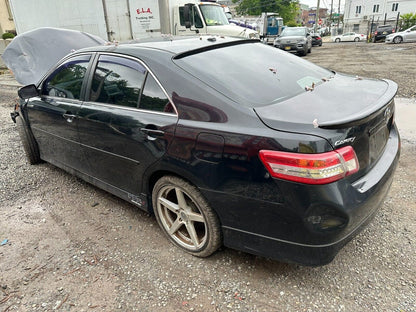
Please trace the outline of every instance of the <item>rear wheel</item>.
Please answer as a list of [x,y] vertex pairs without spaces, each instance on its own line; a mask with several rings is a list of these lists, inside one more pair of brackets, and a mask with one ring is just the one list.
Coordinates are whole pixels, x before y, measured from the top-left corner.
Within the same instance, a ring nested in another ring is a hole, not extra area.
[[355,39],[354,37],[354,42],[356,42],[360,41],[360,38],[356,37]]
[[393,41],[395,44],[398,44],[402,42],[403,41],[402,37],[398,36],[394,38]]
[[19,116],[16,120],[18,130],[22,143],[28,162],[32,165],[37,164],[42,162],[40,156],[39,149],[36,141],[31,131],[23,117],[24,116]]
[[157,221],[162,230],[173,243],[192,255],[200,257],[206,257],[212,254],[221,246],[222,240],[219,220],[215,212],[211,209],[209,205],[198,189],[189,183],[175,176],[165,176],[158,180],[153,189],[152,196],[153,207]]

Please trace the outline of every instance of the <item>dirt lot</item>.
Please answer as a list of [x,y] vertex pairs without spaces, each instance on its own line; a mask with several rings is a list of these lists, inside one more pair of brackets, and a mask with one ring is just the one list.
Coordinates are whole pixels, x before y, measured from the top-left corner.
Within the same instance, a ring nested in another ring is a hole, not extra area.
[[[182,252],[164,238],[154,219],[131,205],[47,164],[28,166],[15,127],[9,117],[16,91],[1,86],[0,93],[0,244],[0,311],[262,311],[416,311],[416,172],[414,165],[416,146],[415,136],[405,135],[402,142],[402,155],[392,188],[379,212],[367,229],[345,247],[331,264],[317,268],[303,267],[281,263],[224,248],[208,259],[198,259]],[[415,97],[416,45],[387,46],[383,44],[327,44],[316,49],[306,58],[327,67],[363,76],[384,77],[397,81],[400,87],[400,96]]]
[[381,43],[371,44],[361,43],[328,43],[324,42],[322,47],[313,47],[311,54],[308,54],[305,58],[317,64],[330,69],[341,72],[366,77],[394,80],[399,86],[398,96],[405,97],[416,97],[416,43],[409,43],[397,45]]

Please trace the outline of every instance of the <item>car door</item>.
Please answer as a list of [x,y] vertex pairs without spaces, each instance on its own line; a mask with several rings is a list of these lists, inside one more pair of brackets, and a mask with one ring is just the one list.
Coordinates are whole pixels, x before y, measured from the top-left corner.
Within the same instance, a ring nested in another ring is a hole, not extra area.
[[410,28],[408,33],[407,31],[405,34],[405,40],[408,41],[416,41],[416,26],[414,26]]
[[79,112],[79,130],[80,140],[89,163],[89,174],[103,183],[132,194],[139,194],[142,176],[147,168],[162,158],[173,137],[178,117],[172,103],[153,75],[149,71],[141,61],[132,58],[107,54],[101,54],[96,62],[95,68],[91,73],[91,79],[87,88],[88,96],[88,101],[84,102]]
[[40,95],[29,100],[26,106],[30,124],[33,133],[38,143],[42,159],[61,167],[69,167],[78,170],[83,171],[85,162],[83,162],[77,129],[77,114],[81,106],[82,101],[86,84],[86,75],[89,68],[91,54],[83,54],[70,57],[64,61],[44,79],[40,86]]
[[354,40],[353,35],[354,37],[353,33],[347,33],[343,35],[343,37],[342,41],[352,41]]

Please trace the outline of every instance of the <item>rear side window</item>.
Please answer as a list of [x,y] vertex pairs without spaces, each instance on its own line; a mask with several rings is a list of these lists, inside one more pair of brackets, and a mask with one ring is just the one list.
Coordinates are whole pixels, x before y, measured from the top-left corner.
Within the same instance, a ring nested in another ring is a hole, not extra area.
[[154,111],[170,113],[174,113],[174,109],[166,95],[151,74],[148,74],[147,76],[145,85],[142,94],[139,107],[142,109],[150,110]]
[[136,108],[138,107],[140,93],[146,74],[146,69],[139,63],[133,60],[121,57],[113,56],[103,55],[99,58],[93,77],[90,94],[90,101]]
[[45,81],[42,88],[42,95],[79,100],[80,99],[82,86],[87,69],[90,58],[90,55],[83,55],[81,56],[74,57],[66,61],[55,70]]

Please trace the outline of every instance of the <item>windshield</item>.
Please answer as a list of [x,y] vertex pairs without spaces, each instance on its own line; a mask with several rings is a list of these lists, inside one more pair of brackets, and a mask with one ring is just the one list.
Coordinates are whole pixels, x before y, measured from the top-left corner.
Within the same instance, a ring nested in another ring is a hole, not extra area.
[[306,32],[304,28],[285,28],[282,33],[281,36],[305,36],[306,34]]
[[229,23],[225,15],[223,8],[219,6],[215,5],[201,4],[200,7],[203,16],[206,24],[207,26],[224,25],[228,25]]
[[203,83],[212,87],[235,102],[250,107],[259,107],[279,102],[305,92],[310,88],[318,87],[333,75],[333,73],[298,57],[261,43],[247,43],[205,51],[174,60],[175,63],[198,79]]

